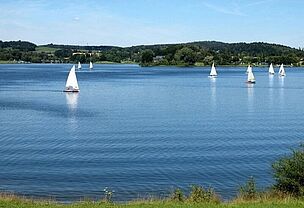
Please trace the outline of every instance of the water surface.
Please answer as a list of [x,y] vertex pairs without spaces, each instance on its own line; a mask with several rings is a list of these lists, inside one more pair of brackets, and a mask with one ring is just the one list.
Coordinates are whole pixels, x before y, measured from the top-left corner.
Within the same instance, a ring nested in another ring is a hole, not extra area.
[[209,68],[158,67],[142,68],[135,65],[96,65],[93,71],[88,71],[88,65],[83,65],[83,70],[77,72],[81,93],[71,94],[62,92],[71,65],[0,65],[0,190],[11,191],[20,194],[41,197],[53,197],[63,201],[77,200],[83,197],[98,198],[102,195],[105,187],[115,190],[114,200],[129,200],[150,195],[161,196],[167,195],[173,188],[179,187],[188,192],[190,184],[199,184],[207,187],[211,186],[226,199],[235,195],[239,185],[244,183],[249,176],[254,176],[259,186],[265,188],[273,182],[271,175],[271,163],[281,156],[290,152],[290,148],[295,147],[303,140],[304,111],[302,105],[304,98],[304,68],[286,68],[287,76],[283,78],[267,75],[267,68],[254,68],[257,84],[253,85],[246,85],[245,67],[218,67],[219,78],[215,79],[208,79]]

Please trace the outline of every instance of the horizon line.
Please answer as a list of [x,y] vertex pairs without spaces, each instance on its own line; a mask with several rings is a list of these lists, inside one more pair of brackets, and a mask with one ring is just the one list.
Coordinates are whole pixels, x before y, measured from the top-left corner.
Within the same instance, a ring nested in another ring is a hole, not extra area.
[[215,42],[229,44],[234,44],[243,43],[247,44],[260,43],[272,44],[277,45],[289,47],[295,49],[301,49],[301,47],[296,47],[288,45],[285,45],[281,43],[272,42],[260,41],[254,41],[248,42],[244,41],[236,42],[226,42],[218,40],[199,40],[180,42],[157,43],[149,44],[150,43],[144,44],[139,44],[124,46],[120,45],[116,45],[104,44],[106,45],[100,44],[80,44],[72,43],[68,44],[62,43],[56,43],[50,42],[52,43],[39,44],[38,42],[38,44],[33,41],[27,40],[22,40],[18,39],[20,40],[0,40],[0,41],[4,42],[15,41],[24,41],[32,43],[38,46],[43,46],[52,44],[55,45],[60,45],[75,46],[79,46],[83,47],[87,46],[88,47],[97,46],[114,47],[125,48],[141,46],[146,46],[165,45],[170,45],[185,44],[203,42]]

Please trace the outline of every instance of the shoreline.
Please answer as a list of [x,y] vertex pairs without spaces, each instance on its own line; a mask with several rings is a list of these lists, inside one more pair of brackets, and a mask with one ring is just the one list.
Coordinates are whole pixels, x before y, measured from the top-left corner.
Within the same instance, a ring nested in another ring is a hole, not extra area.
[[[93,64],[108,65],[135,65],[139,66],[143,68],[164,67],[175,67],[179,68],[183,67],[188,68],[207,68],[212,66],[206,65],[162,65],[141,66],[140,63],[127,62],[123,63],[113,62],[96,62]],[[75,64],[76,66],[76,63],[23,63],[4,61],[0,61],[0,64],[3,65],[7,64],[14,65],[14,64],[19,65],[50,65],[55,64],[53,65],[58,65],[63,64],[61,65]],[[249,65],[244,65],[216,65],[216,67],[246,67]],[[304,67],[304,65],[298,66],[288,65],[284,65],[284,67],[295,68],[299,68]],[[267,65],[253,65],[253,67],[270,67]],[[281,65],[274,65],[274,67],[278,67]],[[88,63],[81,63],[84,64],[90,64]]]

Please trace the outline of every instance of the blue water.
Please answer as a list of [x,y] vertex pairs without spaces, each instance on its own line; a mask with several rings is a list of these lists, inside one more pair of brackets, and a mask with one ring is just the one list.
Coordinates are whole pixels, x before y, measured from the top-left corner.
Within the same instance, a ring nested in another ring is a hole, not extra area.
[[156,67],[150,68],[142,68],[135,65],[95,65],[94,71],[88,71],[86,65],[77,73],[80,89],[80,94],[71,94],[63,93],[66,78],[71,65],[0,65],[0,191],[10,191],[19,194],[40,197],[53,197],[58,200],[69,201],[86,197],[97,199],[103,195],[103,190],[106,186],[115,191],[114,200],[127,200],[149,196],[165,196],[177,186],[188,192],[190,184],[199,184],[206,187],[211,186],[224,198],[229,198],[235,195],[240,184],[244,183],[250,176],[254,176],[260,188],[265,188],[273,183],[271,168],[271,163],[280,157],[289,153],[291,148],[297,147],[304,137],[304,113],[303,109],[304,97],[304,68],[286,68],[287,77],[269,76],[266,68],[254,68],[257,84],[253,85],[246,85],[246,68],[236,67],[218,67],[219,78],[215,79],[208,79],[209,68]]

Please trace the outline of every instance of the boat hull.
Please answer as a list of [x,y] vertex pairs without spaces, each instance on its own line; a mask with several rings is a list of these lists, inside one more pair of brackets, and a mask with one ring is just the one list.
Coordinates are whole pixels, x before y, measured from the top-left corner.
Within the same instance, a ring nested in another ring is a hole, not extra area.
[[68,92],[77,93],[81,90],[63,90],[63,92]]
[[217,75],[210,75],[207,77],[212,78],[217,78]]
[[74,88],[71,86],[69,87],[67,87],[62,91],[67,92],[78,92],[81,91],[77,88]]
[[253,81],[248,81],[245,83],[250,84],[255,84],[257,82]]

